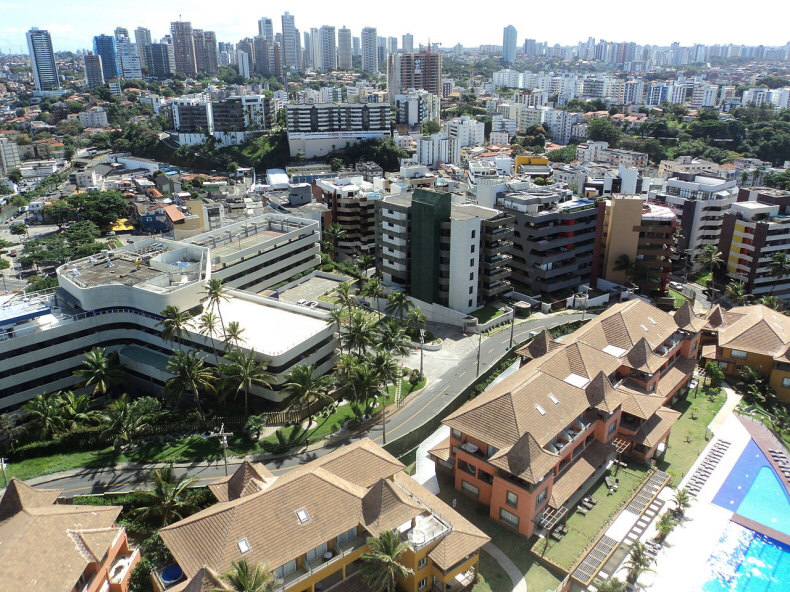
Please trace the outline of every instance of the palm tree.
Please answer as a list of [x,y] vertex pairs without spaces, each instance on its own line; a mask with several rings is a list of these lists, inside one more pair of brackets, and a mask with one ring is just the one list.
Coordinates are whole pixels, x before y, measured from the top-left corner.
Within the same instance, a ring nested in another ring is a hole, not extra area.
[[621,581],[615,577],[613,577],[608,580],[604,580],[600,578],[596,578],[594,585],[598,592],[625,592],[625,583]]
[[395,384],[397,380],[401,378],[401,372],[400,367],[395,361],[391,353],[383,348],[377,348],[366,357],[366,361],[371,365],[378,379],[386,389],[387,384],[391,383]]
[[726,297],[737,305],[742,305],[748,300],[750,296],[747,292],[745,282],[731,282],[726,286],[725,293]]
[[249,390],[253,384],[269,388],[274,377],[266,371],[266,366],[257,359],[254,350],[248,352],[238,349],[233,349],[227,355],[228,364],[223,364],[220,368],[221,372],[226,375],[235,386],[236,394],[243,391],[244,399],[245,418],[249,416],[248,400]]
[[372,407],[372,403],[382,392],[383,379],[374,367],[367,360],[361,360],[352,370],[349,377],[348,384],[352,391],[354,400],[364,402],[367,412]]
[[225,327],[221,312],[220,303],[227,300],[228,296],[223,286],[222,280],[215,278],[211,278],[207,283],[203,294],[205,295],[211,311],[216,311],[219,317],[221,329],[224,334],[225,331]]
[[[769,271],[769,275],[778,280],[790,274],[790,260],[786,252],[779,251],[773,254],[768,264]],[[773,294],[776,288],[776,283],[774,283],[771,290],[771,294]]]
[[351,353],[341,353],[335,365],[335,374],[336,380],[339,385],[348,385],[353,370],[360,361],[359,356]]
[[287,374],[283,390],[287,393],[286,403],[288,407],[307,407],[309,424],[312,423],[313,410],[312,405],[313,399],[325,405],[331,401],[331,397],[325,392],[329,385],[329,376],[315,376],[315,370],[313,365],[296,365]]
[[229,348],[232,343],[234,347],[238,348],[239,344],[242,339],[242,334],[244,333],[245,329],[241,327],[238,321],[231,321],[227,326],[223,334],[223,338]]
[[707,245],[696,255],[696,260],[701,266],[709,271],[711,275],[711,303],[715,302],[715,285],[714,274],[717,269],[722,266],[724,261],[722,257],[722,253],[718,251],[716,245]]
[[628,254],[622,254],[615,260],[613,268],[616,271],[622,271],[626,282],[633,282],[637,262],[631,259]]
[[231,566],[231,570],[221,576],[222,580],[230,587],[229,589],[234,592],[272,592],[279,587],[282,583],[265,564],[260,563],[250,566],[244,558],[237,562],[232,562]]
[[673,500],[676,505],[676,513],[681,516],[683,516],[685,512],[691,505],[691,496],[686,488],[677,489],[673,497]]
[[153,397],[142,397],[131,402],[126,394],[125,394],[106,407],[101,416],[101,420],[105,427],[102,433],[102,437],[113,442],[113,447],[117,450],[126,445],[132,444],[140,433],[154,423],[162,414],[162,407],[161,402]]
[[364,277],[367,277],[367,271],[371,265],[375,262],[375,258],[371,255],[367,253],[362,253],[357,259],[357,265],[362,272]]
[[200,403],[200,391],[211,388],[215,377],[212,371],[205,366],[204,359],[198,356],[196,350],[178,350],[169,358],[166,368],[173,376],[165,382],[166,389],[174,393],[179,400],[183,394],[188,392],[192,393],[196,409],[202,418],[202,411]]
[[640,575],[646,571],[649,571],[650,566],[654,560],[646,551],[646,547],[638,541],[633,544],[628,558],[623,565],[627,570],[626,581],[630,584],[635,585]]
[[396,531],[386,530],[376,537],[369,537],[367,541],[370,551],[362,554],[360,571],[364,580],[372,592],[394,592],[398,578],[406,578],[412,573],[411,569],[406,567],[400,562],[400,558],[409,547],[408,542],[402,540]]
[[326,227],[324,231],[327,241],[331,247],[331,254],[332,260],[334,260],[337,247],[337,242],[341,239],[345,237],[346,233],[344,229],[337,223],[332,223]]
[[356,298],[352,292],[350,284],[346,282],[338,285],[332,292],[336,295],[341,305],[345,307],[350,315],[354,306],[357,304]]
[[768,295],[761,297],[758,301],[759,303],[772,309],[778,311],[782,311],[784,307],[784,303],[780,299],[773,295]]
[[393,315],[402,320],[405,314],[415,306],[408,298],[405,292],[401,291],[393,291],[387,298],[386,310],[387,314]]
[[404,328],[398,322],[393,319],[386,319],[377,325],[377,332],[376,336],[379,342],[380,347],[399,356],[407,355],[409,351],[409,347]]
[[58,393],[49,393],[42,395],[38,395],[23,405],[22,409],[27,413],[27,425],[32,431],[38,439],[48,439],[63,432],[64,428],[64,424],[61,406],[62,402]]
[[198,318],[198,332],[202,335],[209,337],[213,349],[215,353],[215,366],[219,367],[219,356],[214,340],[215,336],[219,335],[217,328],[219,317],[212,312],[207,311]]
[[104,348],[95,347],[83,355],[82,367],[74,371],[75,375],[85,379],[82,385],[86,387],[93,386],[93,395],[105,395],[123,380],[123,373],[116,354],[108,354]]
[[100,415],[98,411],[90,409],[90,397],[87,395],[77,395],[72,391],[58,392],[60,403],[60,411],[64,427],[67,431],[72,431],[78,428],[86,425],[98,423],[100,420]]
[[675,526],[676,522],[671,513],[666,512],[660,516],[660,517],[656,523],[657,536],[655,537],[657,541],[663,542]]
[[341,333],[342,340],[350,352],[356,350],[360,356],[367,345],[371,344],[371,326],[364,312],[360,310],[351,311],[348,324],[343,329]]
[[141,505],[131,512],[144,522],[157,528],[161,528],[186,517],[199,509],[188,489],[196,480],[186,474],[176,475],[172,464],[168,467],[154,469],[150,475],[154,483],[153,490],[136,491],[138,497],[143,500]]
[[161,336],[164,341],[169,342],[175,341],[179,346],[186,331],[187,323],[192,315],[187,311],[182,311],[177,305],[169,305],[164,308],[160,314],[164,318],[155,325],[161,328]]
[[381,312],[379,303],[379,299],[384,296],[384,289],[381,280],[378,278],[368,278],[362,290],[363,295],[372,299],[380,320],[381,318]]

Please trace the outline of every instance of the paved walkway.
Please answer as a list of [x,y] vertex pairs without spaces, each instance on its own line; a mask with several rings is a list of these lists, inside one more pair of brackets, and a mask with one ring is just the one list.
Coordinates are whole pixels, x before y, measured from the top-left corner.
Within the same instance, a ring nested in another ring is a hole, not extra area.
[[510,578],[513,584],[513,592],[527,592],[527,587],[525,578],[516,565],[511,561],[507,555],[491,542],[489,542],[483,547],[483,551],[487,552],[492,558],[496,560],[499,564],[506,572]]

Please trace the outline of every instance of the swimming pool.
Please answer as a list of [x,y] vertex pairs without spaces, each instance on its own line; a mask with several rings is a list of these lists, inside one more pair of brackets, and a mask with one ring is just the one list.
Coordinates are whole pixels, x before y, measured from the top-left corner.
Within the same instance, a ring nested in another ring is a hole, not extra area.
[[708,559],[706,566],[706,580],[701,592],[786,592],[790,576],[790,547],[735,523],[729,522],[714,552]]
[[754,442],[750,441],[734,466],[726,480],[713,499],[713,503],[780,532],[790,535],[790,497],[766,457]]

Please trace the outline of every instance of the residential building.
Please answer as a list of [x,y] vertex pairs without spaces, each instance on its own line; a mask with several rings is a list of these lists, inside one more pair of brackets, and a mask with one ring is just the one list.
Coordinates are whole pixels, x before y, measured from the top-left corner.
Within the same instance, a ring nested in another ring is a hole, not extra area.
[[608,142],[602,141],[590,141],[579,145],[576,147],[576,159],[585,162],[591,162],[604,163],[616,166],[635,167],[639,168],[648,166],[648,154],[628,150],[624,150],[609,148]]
[[440,117],[440,100],[438,96],[424,91],[412,91],[404,94],[395,95],[392,102],[395,107],[395,123],[411,126],[419,126],[428,121],[439,121]]
[[509,264],[512,269],[512,280],[519,283],[534,294],[565,295],[578,290],[580,286],[589,281],[592,265],[598,211],[594,200],[574,198],[569,190],[535,187],[521,188],[516,185],[496,194],[496,207],[514,218],[514,236],[510,254],[512,258]]
[[172,45],[163,43],[153,43],[145,47],[146,59],[149,73],[152,77],[159,78],[168,78],[171,74],[175,73],[175,59]]
[[738,306],[726,311],[717,305],[707,314],[707,323],[704,327],[701,354],[703,360],[716,361],[731,383],[740,380],[742,371],[746,368],[751,368],[761,375],[776,394],[778,400],[784,403],[790,403],[790,363],[788,363],[787,353],[790,346],[790,317],[761,304],[746,306]]
[[171,23],[171,29],[172,43],[175,65],[175,71],[189,75],[196,75],[197,69],[193,30],[190,22],[178,21]]
[[455,141],[458,148],[469,146],[479,146],[484,144],[485,138],[485,125],[481,122],[469,116],[462,116],[462,117],[448,121],[446,125],[447,136]]
[[379,69],[377,38],[377,29],[372,27],[364,27],[361,33],[361,50],[362,60],[361,65],[363,71],[377,74]]
[[351,70],[353,66],[352,37],[351,30],[345,27],[338,30],[338,52],[337,56],[338,62],[337,66],[339,70]]
[[274,41],[273,22],[271,18],[266,17],[262,17],[258,22],[259,36],[263,37],[273,43]]
[[104,84],[104,80],[101,56],[89,52],[89,53],[84,54],[83,59],[84,64],[86,85],[91,89]]
[[[647,202],[637,195],[612,195],[610,199],[597,201],[598,212],[591,282],[594,287],[600,278],[625,286],[635,284],[644,296],[664,293],[669,280],[671,257],[675,242],[674,233],[679,224],[677,217],[671,208]],[[633,266],[629,269],[618,269],[618,262],[621,257],[627,257],[627,261]]]
[[213,136],[219,146],[237,145],[242,143],[251,136],[257,134],[271,127],[274,116],[270,98],[262,95],[253,95],[233,96],[217,101],[209,101],[207,95],[189,95],[184,97],[170,100],[169,105],[177,142],[181,145],[193,145],[203,143],[209,136]]
[[687,155],[681,156],[673,160],[662,160],[659,165],[658,175],[662,177],[674,176],[676,174],[698,174],[712,177],[717,175],[719,170],[719,166],[716,162],[708,161]]
[[411,194],[385,196],[376,203],[376,266],[386,284],[399,286],[415,299],[428,303],[435,303],[465,313],[471,312],[512,289],[508,280],[510,272],[507,253],[513,233],[511,217],[496,210],[469,204],[452,204],[450,193],[419,188]]
[[151,33],[149,29],[142,27],[137,27],[134,32],[136,49],[140,59],[141,67],[146,70],[150,70],[150,67],[147,61],[147,52],[146,48],[152,44]]
[[573,126],[583,121],[582,113],[549,108],[545,110],[545,117],[543,123],[545,123],[551,136],[552,141],[563,145],[568,143],[573,136],[572,130]]
[[107,127],[108,123],[107,114],[103,107],[94,107],[93,108],[79,113],[79,118],[81,125],[85,128],[102,128]]
[[544,331],[518,352],[527,361],[519,370],[445,418],[443,423],[452,429],[448,439],[430,451],[439,470],[452,473],[456,490],[488,507],[490,518],[528,538],[536,533],[546,537],[600,478],[609,462],[620,452],[647,461],[665,450],[672,426],[681,414],[668,406],[686,393],[694,370],[703,319],[698,319],[687,305],[673,316],[636,299],[614,305],[558,344]]
[[438,133],[428,136],[423,134],[417,138],[417,149],[415,157],[417,162],[422,165],[425,165],[433,169],[437,168],[440,163],[460,164],[460,149],[457,145],[457,140],[449,138],[443,133]]
[[116,40],[116,45],[119,73],[120,77],[127,79],[142,79],[141,61],[135,45],[126,37],[121,37]]
[[414,46],[414,39],[412,34],[407,33],[402,36],[401,46],[404,53],[408,53],[413,52]]
[[140,560],[140,552],[128,542],[126,530],[115,523],[123,507],[106,505],[71,505],[56,503],[63,491],[34,488],[13,477],[0,500],[0,539],[3,543],[3,552],[0,556],[0,571],[3,575],[3,587],[18,592],[70,592],[74,591],[97,592],[101,590],[128,592],[132,572]]
[[509,25],[504,28],[503,35],[503,45],[502,62],[505,64],[511,64],[516,60],[517,36],[518,36],[516,28],[512,25]]
[[281,17],[283,43],[282,45],[283,63],[286,69],[298,70],[300,66],[300,61],[299,56],[301,48],[299,37],[295,27],[295,21],[293,16],[287,10]]
[[[386,531],[394,530],[408,548],[398,560],[410,571],[407,577],[398,579],[398,588],[410,592],[440,589],[455,592],[471,587],[475,581],[480,548],[491,539],[405,473],[403,464],[367,438],[343,447],[279,476],[275,476],[262,465],[246,462],[232,475],[209,485],[220,503],[160,530],[160,536],[185,575],[184,590],[213,589],[222,584],[218,575],[225,573],[238,561],[269,565],[282,584],[278,589],[287,592],[321,589],[365,590],[367,586],[359,573],[362,555],[370,550],[367,540]],[[156,592],[165,590],[158,574],[154,579]],[[226,525],[221,530],[213,527],[219,521]],[[206,538],[207,529],[215,534]]]
[[337,60],[337,48],[335,27],[325,25],[320,28],[319,34],[320,46],[321,50],[320,55],[321,59],[320,63],[315,63],[315,67],[325,72],[335,71],[338,67]]
[[667,180],[664,189],[659,191],[652,191],[649,195],[650,200],[673,207],[677,212],[681,222],[675,258],[681,260],[685,255],[691,263],[696,263],[696,258],[706,245],[718,245],[724,214],[736,200],[738,189],[735,181],[726,181],[721,179],[699,175],[687,174],[680,174]]
[[37,92],[56,91],[60,89],[59,79],[53,51],[51,36],[47,30],[39,29],[34,27],[26,33],[27,43],[31,62],[31,66],[35,85]]
[[336,242],[339,254],[349,257],[362,253],[372,254],[375,249],[375,203],[383,197],[381,193],[373,189],[373,185],[365,181],[360,177],[339,177],[327,179],[316,179],[314,185],[321,195],[316,199],[328,205],[332,223],[336,223],[344,230],[344,236]]
[[775,277],[771,273],[771,257],[777,253],[786,253],[790,239],[790,191],[761,187],[739,189],[737,201],[724,213],[718,247],[726,263],[726,274],[730,279],[745,283],[746,292],[756,298],[770,294],[783,298],[790,298],[790,276]]
[[7,176],[10,171],[20,169],[22,165],[22,161],[20,157],[19,147],[16,143],[5,137],[0,137],[0,173],[3,176]]
[[309,105],[287,105],[288,137],[291,157],[301,152],[308,158],[312,158],[325,155],[335,150],[365,139],[374,139],[391,134],[391,111],[388,103],[377,104],[339,103],[324,103]]
[[237,50],[236,53],[238,70],[240,75],[246,79],[249,79],[251,75],[250,62],[251,56],[245,52],[241,50]]
[[118,67],[118,60],[116,46],[116,41],[115,37],[102,34],[93,38],[93,44],[94,54],[101,57],[102,69],[105,82],[118,78],[120,75]]
[[205,31],[198,29],[193,29],[193,39],[194,43],[196,68],[198,72],[209,74],[216,74],[218,70],[216,35],[213,31]]
[[428,48],[419,52],[401,53],[391,53],[387,58],[387,87],[391,101],[398,95],[410,89],[425,90],[437,96],[441,95],[442,54]]

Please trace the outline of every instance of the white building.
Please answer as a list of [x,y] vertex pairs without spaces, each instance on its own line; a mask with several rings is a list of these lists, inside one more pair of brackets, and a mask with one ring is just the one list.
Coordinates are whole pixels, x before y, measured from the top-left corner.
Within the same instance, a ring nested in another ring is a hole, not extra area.
[[95,107],[87,111],[79,112],[79,118],[81,125],[85,128],[102,128],[107,127],[108,123],[107,114],[102,107]]
[[405,124],[411,126],[417,126],[428,121],[438,121],[440,117],[440,97],[423,90],[412,91],[402,94],[395,95],[393,102],[395,109],[395,124]]
[[22,162],[20,158],[19,149],[18,145],[7,138],[3,137],[0,140],[0,174],[7,176],[9,172],[16,169],[20,169]]
[[377,34],[377,28],[367,27],[362,29],[361,36],[362,70],[366,72],[378,73],[379,69]]
[[572,137],[572,129],[574,125],[583,121],[582,113],[555,109],[547,109],[545,112],[545,124],[548,126],[552,141],[561,144],[567,144]]
[[141,61],[135,45],[126,37],[122,37],[116,40],[116,48],[119,73],[122,78],[129,79],[142,79]]
[[352,39],[351,30],[345,27],[339,29],[337,34],[338,44],[338,69],[343,70],[351,70],[353,66]]
[[446,123],[446,130],[448,138],[454,139],[459,149],[468,146],[480,146],[484,144],[485,140],[485,126],[483,122],[480,122],[468,116],[463,116],[460,118],[454,119]]
[[320,64],[316,63],[315,66],[316,68],[326,72],[337,70],[338,64],[337,54],[336,33],[335,27],[325,25],[320,28],[319,36],[321,51],[321,59]]
[[460,164],[460,149],[456,139],[448,138],[446,134],[442,133],[438,133],[430,136],[422,135],[417,140],[417,144],[416,159],[418,163],[433,168],[437,168],[440,162],[443,163]]

